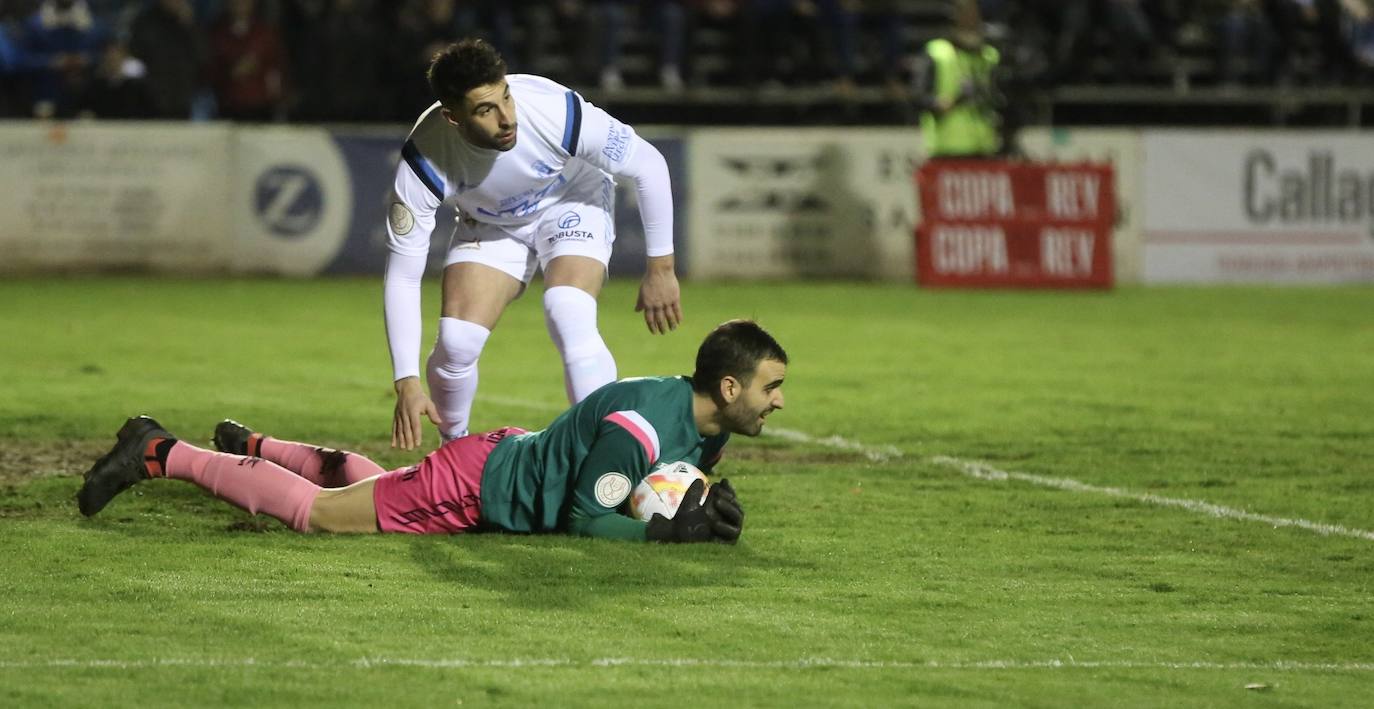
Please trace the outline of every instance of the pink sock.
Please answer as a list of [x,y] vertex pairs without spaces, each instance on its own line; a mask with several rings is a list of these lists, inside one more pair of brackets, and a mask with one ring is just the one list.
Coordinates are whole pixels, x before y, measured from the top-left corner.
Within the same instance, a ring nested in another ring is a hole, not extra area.
[[279,520],[300,532],[308,532],[311,509],[320,487],[269,461],[204,450],[178,441],[167,455],[166,477],[192,482],[218,497],[255,514],[262,512]]
[[264,436],[258,446],[258,455],[281,466],[322,487],[333,488],[342,487],[385,472],[379,465],[367,458],[354,453],[334,450]]

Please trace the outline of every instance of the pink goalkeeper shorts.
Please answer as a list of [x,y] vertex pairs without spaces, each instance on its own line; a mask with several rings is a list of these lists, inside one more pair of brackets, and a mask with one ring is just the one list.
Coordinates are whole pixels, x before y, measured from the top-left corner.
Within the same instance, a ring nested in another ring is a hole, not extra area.
[[427,534],[449,534],[469,531],[477,525],[480,518],[480,490],[483,467],[493,448],[506,436],[526,432],[519,428],[509,427],[490,432],[471,435],[449,441],[427,456],[417,465],[391,471],[378,477],[374,486],[374,499],[379,529],[384,532]]

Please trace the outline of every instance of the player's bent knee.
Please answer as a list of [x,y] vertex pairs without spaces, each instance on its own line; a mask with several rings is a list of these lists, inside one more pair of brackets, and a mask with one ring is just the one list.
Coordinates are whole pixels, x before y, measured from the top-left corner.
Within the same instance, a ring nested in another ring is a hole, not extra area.
[[379,531],[373,494],[376,478],[369,478],[343,488],[320,490],[310,511],[309,527],[311,531],[334,533],[375,533]]
[[490,334],[490,330],[476,323],[450,318],[441,318],[436,345],[436,352],[439,356],[434,365],[452,370],[464,370],[476,363]]

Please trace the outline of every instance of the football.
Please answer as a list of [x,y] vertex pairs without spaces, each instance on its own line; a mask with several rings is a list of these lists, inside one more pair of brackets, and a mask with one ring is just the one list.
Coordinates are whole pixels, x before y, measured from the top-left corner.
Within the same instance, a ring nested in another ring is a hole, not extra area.
[[690,485],[696,480],[707,480],[706,475],[692,464],[684,461],[663,464],[655,469],[634,488],[630,497],[630,515],[641,520],[648,521],[655,513],[669,518],[673,517]]

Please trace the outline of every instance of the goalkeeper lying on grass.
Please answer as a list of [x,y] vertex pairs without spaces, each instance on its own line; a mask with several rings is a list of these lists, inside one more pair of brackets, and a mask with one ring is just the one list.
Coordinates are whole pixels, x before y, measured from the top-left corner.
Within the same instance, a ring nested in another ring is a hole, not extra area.
[[731,433],[758,436],[769,413],[783,407],[782,385],[788,359],[782,347],[753,321],[733,320],[713,329],[699,348],[693,376],[626,379],[606,385],[560,415],[544,430],[532,433],[513,427],[451,440],[413,466],[386,472],[364,456],[268,438],[230,420],[215,428],[215,453],[180,441],[147,416],[129,419],[119,432],[117,444],[88,471],[77,497],[82,514],[95,515],[123,490],[146,479],[163,477],[188,481],[252,513],[266,513],[299,531],[441,533],[500,531],[520,533],[563,532],[597,537],[672,542],[737,541],[744,516],[730,483],[723,479],[711,486],[702,500],[702,481],[693,484],[672,520],[657,514],[646,522],[617,513],[633,489],[659,462],[686,461],[710,473]]

